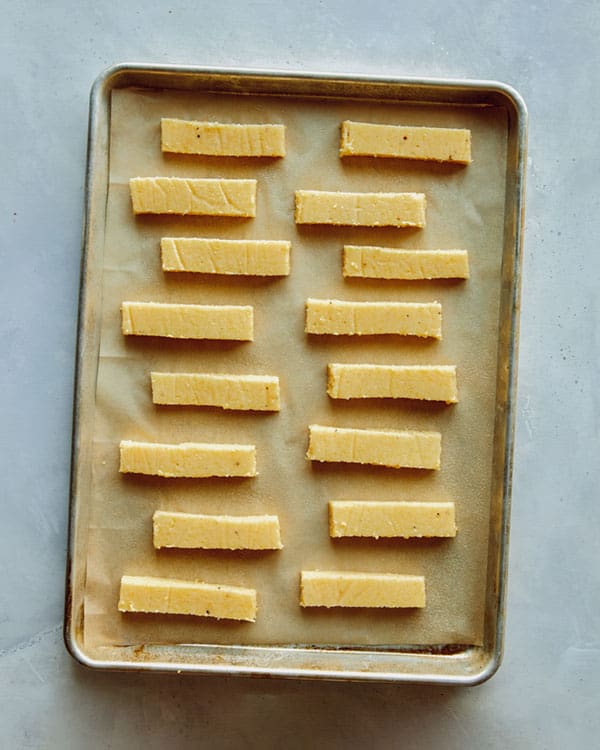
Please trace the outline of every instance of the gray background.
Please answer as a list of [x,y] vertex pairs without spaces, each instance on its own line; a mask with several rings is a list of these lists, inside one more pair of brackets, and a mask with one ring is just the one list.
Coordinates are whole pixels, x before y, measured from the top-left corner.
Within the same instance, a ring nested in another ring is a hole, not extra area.
[[[600,6],[593,2],[410,2],[240,2],[47,2],[2,3],[0,86],[2,92],[0,214],[2,218],[0,289],[0,508],[0,744],[14,748],[79,748],[246,747],[585,748],[596,746],[600,724],[599,506],[597,492],[600,403],[595,375],[600,361],[598,288],[600,65]],[[530,131],[516,456],[514,481],[506,655],[498,675],[481,687],[462,689],[91,673],[72,663],[61,642],[73,374],[88,100],[92,80],[106,66],[123,60],[335,72],[500,79],[517,87],[529,105]]]

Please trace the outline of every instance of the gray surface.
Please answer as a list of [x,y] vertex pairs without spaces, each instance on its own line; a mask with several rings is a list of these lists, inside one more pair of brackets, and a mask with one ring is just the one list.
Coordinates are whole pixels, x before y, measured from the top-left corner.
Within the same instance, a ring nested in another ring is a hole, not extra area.
[[[600,355],[598,302],[600,212],[598,128],[600,117],[600,7],[596,3],[488,2],[483,16],[478,2],[292,2],[147,3],[53,3],[15,2],[4,4],[0,35],[2,114],[0,120],[2,249],[0,342],[5,355],[0,373],[0,466],[3,521],[0,527],[0,742],[4,747],[163,747],[172,736],[174,747],[297,747],[325,744],[329,747],[593,747],[600,729],[599,505],[597,495],[600,402],[596,385]],[[123,60],[424,76],[496,78],[513,84],[524,96],[530,111],[530,147],[522,315],[518,425],[514,484],[506,657],[498,675],[482,687],[452,690],[423,688],[95,674],[75,666],[62,648],[61,628],[69,462],[71,408],[88,90],[99,70]]]

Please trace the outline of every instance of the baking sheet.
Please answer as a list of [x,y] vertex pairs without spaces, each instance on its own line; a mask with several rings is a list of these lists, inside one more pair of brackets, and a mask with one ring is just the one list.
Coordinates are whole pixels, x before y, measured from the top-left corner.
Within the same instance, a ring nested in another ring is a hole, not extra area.
[[[112,92],[108,202],[102,261],[101,341],[96,392],[83,629],[88,653],[114,646],[147,643],[317,644],[370,645],[481,644],[483,635],[503,236],[507,124],[505,108],[419,106],[377,102],[319,100],[120,89]],[[119,614],[116,608],[119,580],[123,573],[171,576],[254,586],[259,592],[259,615],[256,624],[235,624],[188,618]],[[441,430],[443,447],[441,472],[400,471],[362,467],[312,465],[304,459],[309,422],[347,426]],[[341,340],[303,335],[304,303],[307,296],[443,302],[443,342],[372,338]],[[453,407],[405,402],[333,402],[326,396],[326,366],[329,361],[458,364],[460,403]],[[256,341],[249,345],[122,338],[118,308],[124,299],[255,305]],[[162,274],[158,242],[165,235],[287,239],[292,240],[292,275],[286,279],[257,280]],[[256,442],[260,476],[250,480],[171,480],[118,475],[118,442],[123,440]],[[132,216],[127,179],[136,176],[255,177],[259,180],[256,220]],[[265,553],[153,551],[150,518],[156,508],[213,513],[277,513],[281,519],[284,551]],[[329,540],[327,526],[328,499],[455,500],[459,533],[455,540]],[[471,128],[474,163],[468,167],[338,157],[339,122],[347,119]],[[303,567],[425,574],[429,606],[423,611],[307,611],[298,607],[298,574]],[[152,406],[149,385],[149,370],[278,373],[282,384],[282,412],[277,415],[225,414],[218,410]],[[294,226],[293,191],[298,188],[332,190],[408,190],[425,192],[429,201],[425,231]],[[160,153],[159,122],[161,116],[287,124],[288,155],[282,160],[225,159],[164,155]],[[342,279],[341,246],[346,243],[418,248],[467,248],[470,253],[470,281],[390,282]]]

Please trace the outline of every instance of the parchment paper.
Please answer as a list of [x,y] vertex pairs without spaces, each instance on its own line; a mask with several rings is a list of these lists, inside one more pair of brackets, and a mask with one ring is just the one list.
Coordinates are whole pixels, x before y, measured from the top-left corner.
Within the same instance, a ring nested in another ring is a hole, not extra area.
[[[109,186],[104,252],[101,344],[97,381],[90,522],[84,606],[84,638],[87,649],[134,644],[218,643],[227,644],[481,644],[486,578],[506,156],[506,114],[500,109],[312,100],[124,89],[112,94]],[[439,472],[312,464],[305,459],[308,423],[330,425],[442,431],[442,468]],[[256,624],[237,624],[190,617],[120,614],[116,608],[121,574],[164,576],[255,587],[260,605]],[[442,301],[444,339],[440,342],[394,337],[308,337],[303,333],[304,303],[307,296],[362,300]],[[257,219],[133,217],[128,178],[153,175],[258,178]],[[327,506],[329,499],[435,500],[456,502],[458,536],[449,540],[329,540]],[[162,236],[283,239],[292,241],[292,273],[288,278],[267,280],[162,273],[158,243]],[[457,364],[460,402],[453,406],[402,401],[332,401],[326,394],[327,362]],[[256,443],[259,475],[256,479],[174,480],[118,474],[119,440]],[[255,305],[254,343],[189,342],[121,336],[119,307],[123,300]],[[471,128],[474,162],[467,167],[379,159],[338,157],[339,126],[342,119]],[[158,508],[192,512],[235,514],[275,513],[280,517],[284,550],[256,553],[153,550],[151,516]],[[299,572],[302,568],[417,573],[426,576],[427,607],[422,611],[304,610],[299,607]],[[278,414],[248,414],[189,407],[157,407],[151,403],[149,372],[154,370],[277,374],[282,382],[282,411]],[[425,192],[427,197],[427,227],[423,230],[294,226],[293,192],[297,189]],[[239,122],[281,122],[287,126],[287,157],[273,160],[161,155],[160,116]],[[430,249],[468,249],[470,256],[471,280],[412,282],[344,280],[340,269],[343,243]]]

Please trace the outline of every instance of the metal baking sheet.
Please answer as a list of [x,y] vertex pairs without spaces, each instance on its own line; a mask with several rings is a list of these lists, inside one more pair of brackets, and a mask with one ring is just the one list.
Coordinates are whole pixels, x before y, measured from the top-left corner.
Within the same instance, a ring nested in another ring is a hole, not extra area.
[[[501,658],[512,450],[512,406],[515,388],[521,229],[526,125],[525,107],[516,92],[501,84],[484,82],[381,79],[248,71],[228,71],[192,68],[122,65],[108,71],[95,83],[91,101],[84,248],[82,275],[73,454],[70,537],[65,633],[68,648],[75,657],[89,666],[112,668],[174,669],[187,671],[262,674],[296,677],[422,681],[470,684],[486,679],[496,670]],[[105,659],[87,649],[83,634],[87,575],[86,571],[90,506],[86,492],[92,452],[90,425],[94,415],[100,334],[101,300],[98,295],[99,249],[104,245],[112,94],[120,89],[155,92],[192,92],[198,94],[262,96],[312,102],[312,106],[334,101],[352,101],[358,104],[395,103],[459,107],[495,107],[505,111],[507,124],[506,170],[496,392],[484,628],[480,646],[441,643],[391,647],[346,643],[303,646],[304,640],[296,639],[293,645],[192,644],[156,645],[146,642],[122,644]]]

